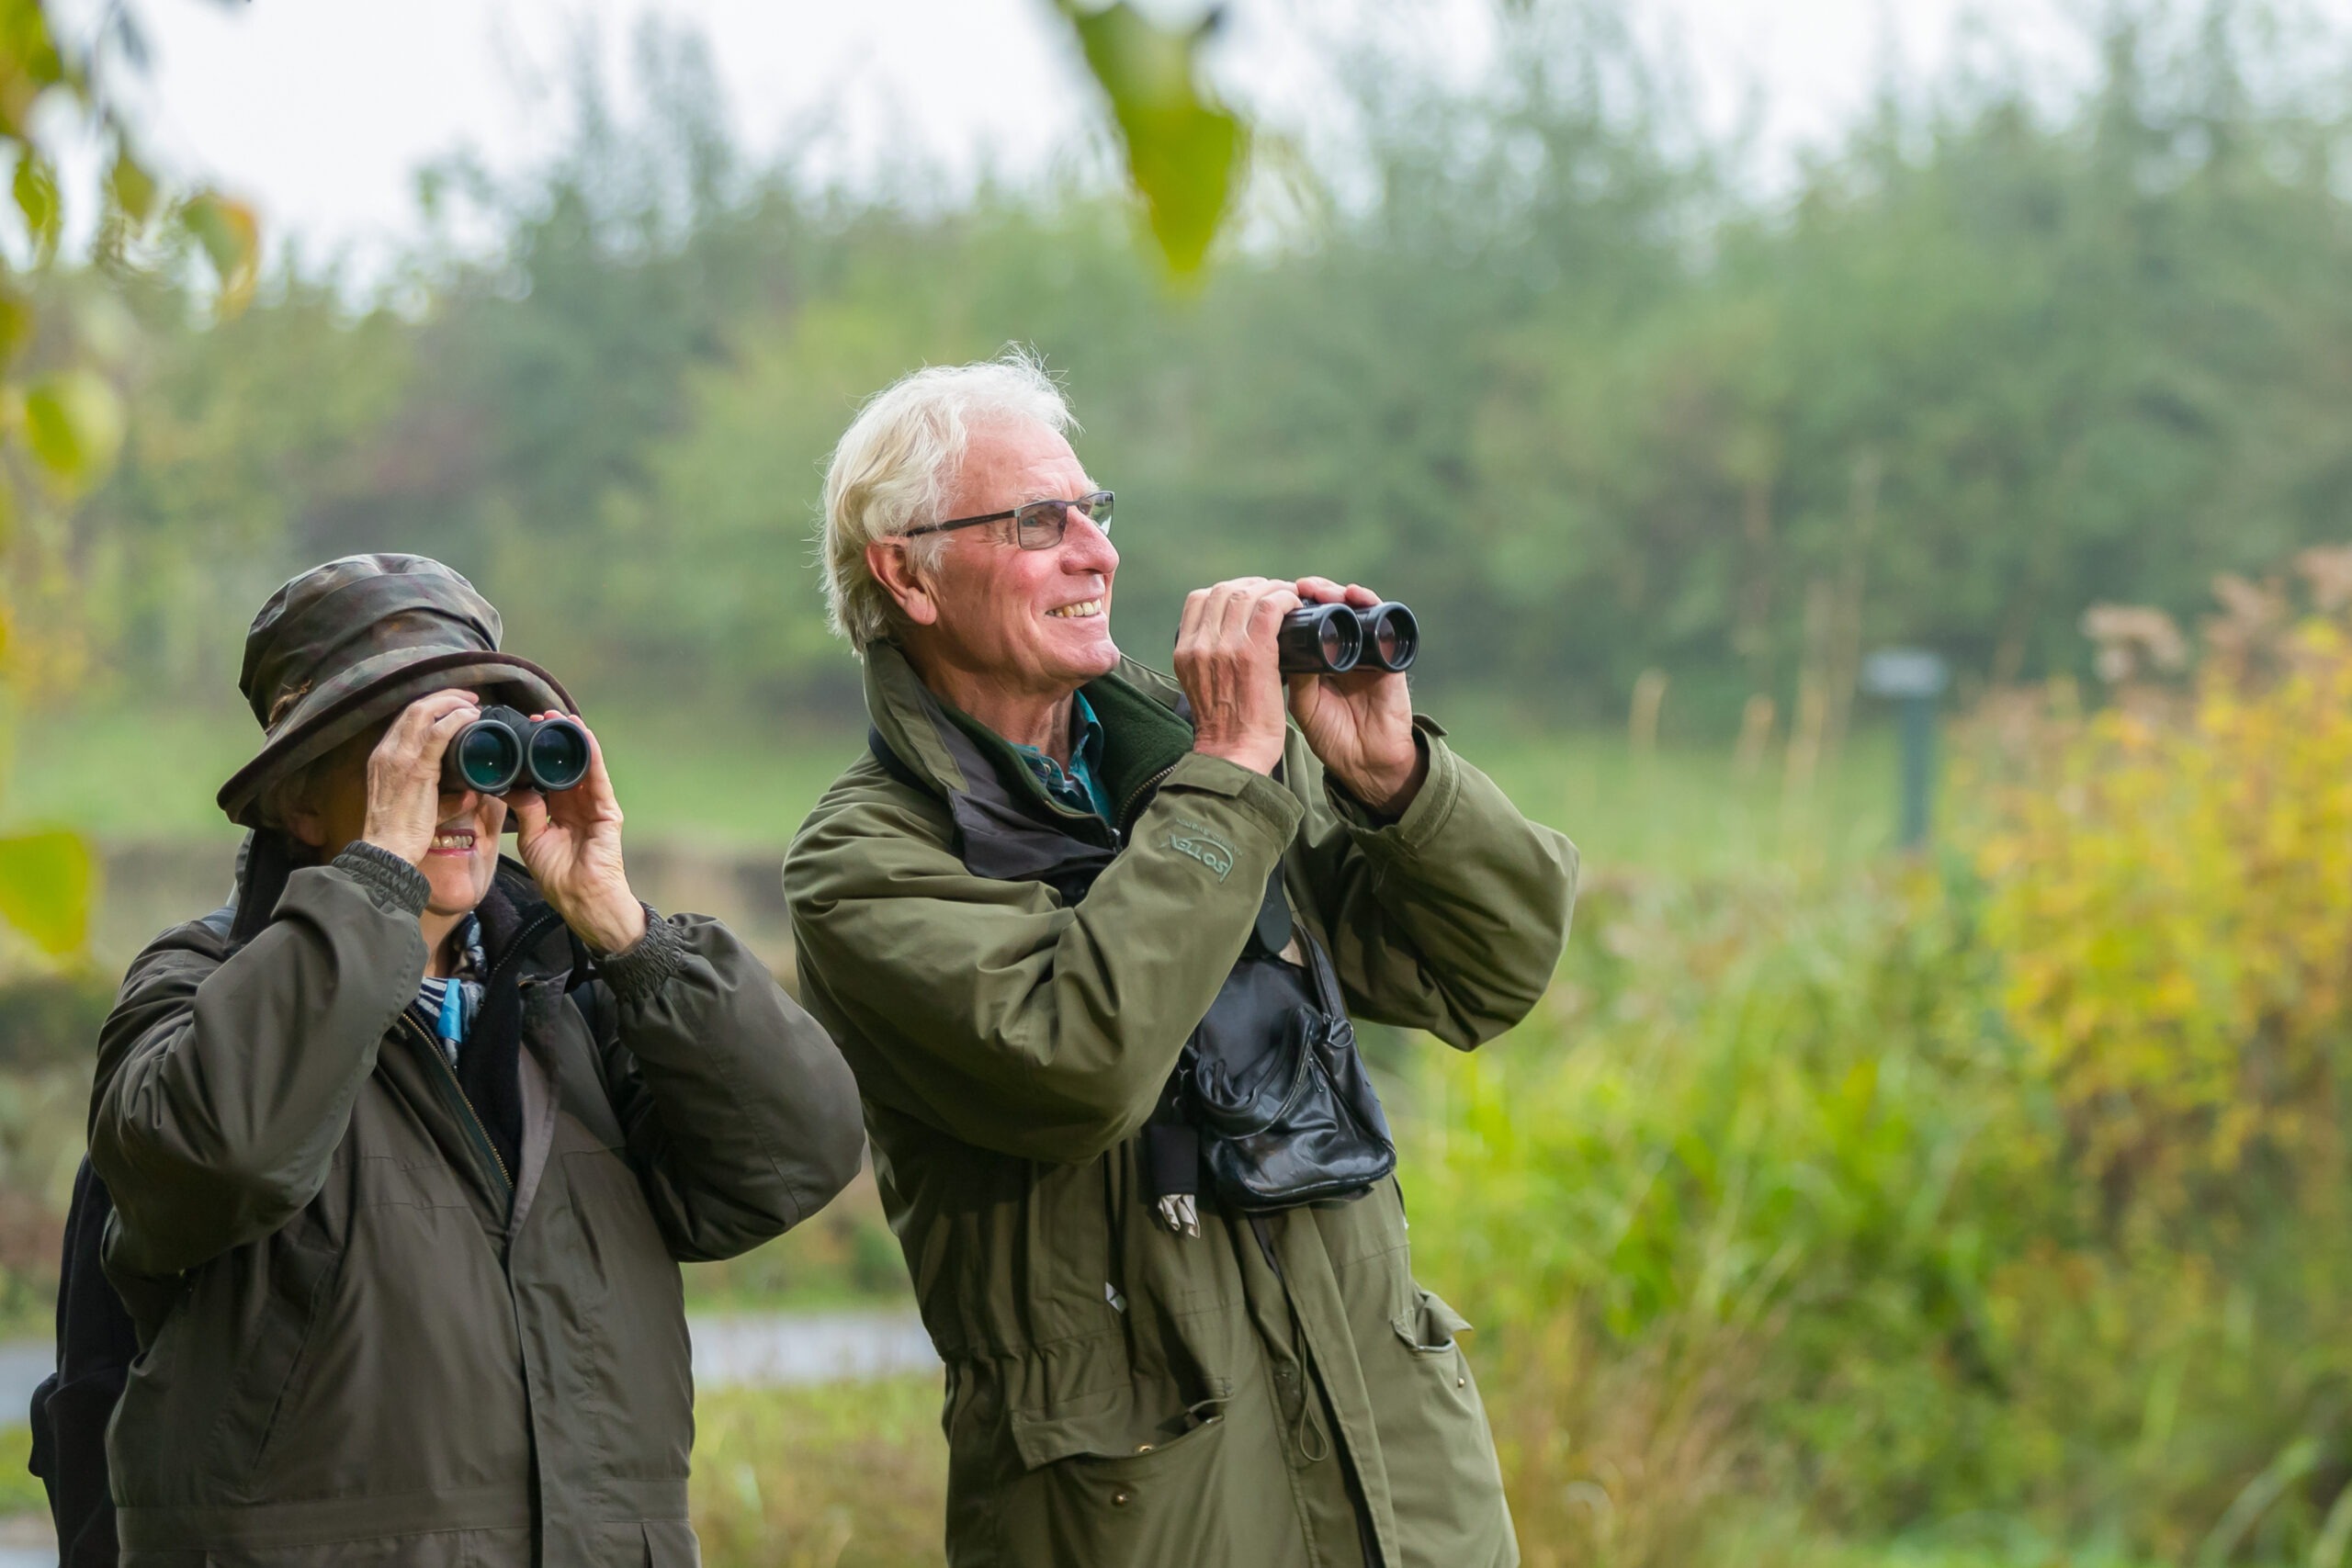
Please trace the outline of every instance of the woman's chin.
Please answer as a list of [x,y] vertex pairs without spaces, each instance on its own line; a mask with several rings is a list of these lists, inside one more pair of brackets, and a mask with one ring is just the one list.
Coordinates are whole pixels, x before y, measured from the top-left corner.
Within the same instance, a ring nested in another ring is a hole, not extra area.
[[440,916],[460,915],[473,910],[487,894],[494,866],[494,856],[485,864],[482,855],[459,856],[430,853],[422,868],[428,881],[427,909]]

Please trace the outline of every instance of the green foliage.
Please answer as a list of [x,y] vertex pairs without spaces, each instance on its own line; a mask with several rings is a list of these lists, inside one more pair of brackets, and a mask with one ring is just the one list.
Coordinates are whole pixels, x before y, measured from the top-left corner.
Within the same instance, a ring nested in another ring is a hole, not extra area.
[[2319,614],[2297,622],[2286,593],[2232,584],[2204,671],[2178,689],[2142,683],[2087,721],[2068,702],[1986,718],[2013,742],[1947,860],[1855,875],[1605,884],[1585,901],[1568,961],[1537,1017],[1475,1059],[1430,1066],[1408,1140],[1417,1269],[1482,1323],[1476,1345],[1530,1562],[1810,1562],[1818,1534],[1973,1550],[2021,1535],[2168,1561],[2338,1562],[2352,1529],[2352,1247],[2344,1221],[2352,1176],[2343,1066],[2352,1022],[2345,872],[2347,561],[2335,553],[2304,558]]
[[[118,389],[106,372],[117,368],[105,310],[71,310],[75,291],[54,278],[64,213],[56,174],[58,147],[68,142],[107,164],[93,265],[102,275],[135,272],[135,246],[196,233],[221,285],[217,305],[224,316],[242,307],[258,256],[257,231],[243,206],[210,191],[172,200],[147,170],[81,53],[61,46],[45,0],[0,0],[0,159],[14,165],[9,182],[17,224],[0,227],[0,238],[22,242],[0,248],[0,651],[21,671],[31,637],[9,621],[23,608],[24,586],[54,579],[62,550],[47,507],[85,494],[108,474],[122,445],[125,415]],[[66,832],[0,838],[0,919],[52,957],[78,949],[86,938],[94,863],[89,849]],[[112,14],[100,26],[93,50],[117,43],[127,24]],[[36,526],[17,536],[20,513]]]
[[945,1497],[945,1449],[939,1434],[940,1387],[934,1375],[810,1389],[725,1391],[699,1398],[690,1504],[706,1561],[715,1568],[897,1568],[939,1561]]
[[1108,98],[1125,152],[1130,178],[1147,203],[1151,229],[1163,256],[1176,274],[1197,273],[1227,210],[1246,149],[1246,132],[1238,118],[1203,95],[1195,79],[1195,56],[1219,19],[1215,10],[1189,30],[1165,28],[1148,19],[1125,0],[1095,10],[1071,0],[1055,0],[1079,38],[1088,67]]
[[88,845],[76,834],[63,829],[0,836],[0,919],[18,931],[44,953],[59,957],[80,948],[85,940],[95,883],[95,861]]

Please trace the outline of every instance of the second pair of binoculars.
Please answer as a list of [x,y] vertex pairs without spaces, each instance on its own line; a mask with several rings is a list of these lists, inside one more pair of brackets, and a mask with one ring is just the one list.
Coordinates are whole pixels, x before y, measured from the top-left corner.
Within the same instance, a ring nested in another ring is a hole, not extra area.
[[1285,615],[1278,633],[1280,669],[1283,674],[1339,674],[1364,666],[1391,673],[1409,670],[1418,654],[1418,624],[1411,611],[1401,603],[1385,602],[1361,608],[1342,604],[1312,604]]
[[519,788],[558,793],[576,786],[584,778],[593,759],[588,732],[575,720],[560,715],[535,719],[511,707],[492,705],[457,733],[443,754],[443,785],[451,794],[469,790],[499,796]]

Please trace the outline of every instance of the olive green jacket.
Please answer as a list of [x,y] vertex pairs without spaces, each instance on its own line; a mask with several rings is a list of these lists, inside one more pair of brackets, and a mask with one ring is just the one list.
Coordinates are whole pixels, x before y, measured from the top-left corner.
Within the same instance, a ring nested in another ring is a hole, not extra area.
[[826,1037],[720,924],[673,916],[576,989],[571,940],[518,867],[504,862],[482,912],[492,969],[484,1019],[509,996],[521,1050],[521,1157],[509,1173],[435,1043],[406,1011],[426,962],[418,923],[425,879],[405,862],[364,845],[289,877],[266,926],[232,953],[230,910],[167,932],[134,962],[102,1037],[89,1122],[91,1160],[115,1200],[103,1261],[137,1323],[141,1348],[108,1431],[109,1465],[126,1565],[685,1565],[697,1556],[685,1506],[693,1393],[677,1259],[728,1257],[783,1231],[824,1204],[855,1172],[861,1148],[853,1080]]
[[868,649],[866,699],[876,730],[908,777],[865,759],[840,777],[797,835],[784,871],[807,1000],[856,1070],[882,1192],[946,1374],[949,1562],[956,1565],[1246,1564],[1255,1568],[1359,1562],[1359,1528],[1390,1568],[1487,1568],[1518,1561],[1486,1417],[1454,1336],[1465,1324],[1411,1278],[1400,1187],[1250,1223],[1204,1202],[1200,1235],[1178,1236],[1152,1223],[1140,1186],[1137,1138],[1185,1043],[1240,953],[1278,862],[1295,918],[1328,946],[1355,1017],[1428,1031],[1469,1049],[1521,1019],[1546,987],[1566,938],[1577,853],[1563,837],[1530,823],[1423,720],[1428,780],[1401,819],[1383,827],[1335,789],[1294,731],[1280,781],[1193,751],[1172,682],[1131,662],[1084,690],[1105,730],[1102,780],[1119,807],[1120,852],[1072,908],[1041,882],[982,878],[967,870],[948,804],[964,784],[939,727],[955,723],[978,745],[1028,813],[1065,816],[1001,739],[929,698],[897,648]]

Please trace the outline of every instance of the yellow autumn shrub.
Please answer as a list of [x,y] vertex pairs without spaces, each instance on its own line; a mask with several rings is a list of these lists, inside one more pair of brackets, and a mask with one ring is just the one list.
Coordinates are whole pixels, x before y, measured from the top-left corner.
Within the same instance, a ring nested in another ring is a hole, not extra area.
[[2024,780],[2002,791],[1976,861],[1989,886],[1984,935],[2006,957],[2006,1012],[2054,1102],[2067,1168],[2097,1179],[2109,1203],[2168,1213],[2261,1165],[2288,1178],[2335,1168],[2337,1083],[2352,1062],[2346,969],[2352,957],[2352,635],[2333,617],[2316,615],[2276,633],[2261,659],[2211,655],[2188,692],[2169,699],[2146,692],[2079,723]]

